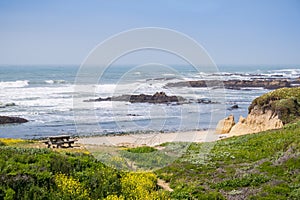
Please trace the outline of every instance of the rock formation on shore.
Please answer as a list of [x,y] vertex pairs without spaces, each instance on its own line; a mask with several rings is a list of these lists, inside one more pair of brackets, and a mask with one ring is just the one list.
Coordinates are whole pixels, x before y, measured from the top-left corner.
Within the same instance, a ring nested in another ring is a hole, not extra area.
[[216,133],[220,133],[221,134],[225,133],[229,133],[231,129],[235,124],[234,117],[235,116],[231,115],[230,116],[222,120],[220,120],[218,124],[216,129]]
[[15,123],[24,123],[28,122],[28,120],[23,118],[17,117],[16,117],[0,116],[0,124],[4,124]]
[[238,123],[234,124],[233,116],[224,119],[219,122],[216,132],[221,133],[229,133],[229,136],[240,135],[259,132],[267,130],[276,129],[282,128],[284,124],[290,123],[300,119],[300,87],[296,87],[294,88],[281,88],[265,94],[257,98],[253,101],[249,107],[248,114],[247,118],[240,117]]
[[275,114],[270,110],[263,112],[260,108],[256,107],[255,108],[251,110],[251,111],[245,119],[241,116],[237,124],[236,124],[230,129],[229,134],[230,136],[247,134],[251,133],[255,133],[267,130],[278,129],[283,127],[283,122],[277,117],[279,116]]
[[[240,89],[244,87],[250,87],[252,88],[257,87],[261,87],[267,89],[276,89],[286,87],[291,87],[291,82],[285,79],[253,79],[251,80],[230,80],[220,82],[223,83],[225,88],[228,89],[236,89],[236,90]],[[218,86],[220,81],[206,80],[198,80],[196,81],[188,81],[172,83],[168,83],[165,87],[207,87],[207,85],[214,85]]]

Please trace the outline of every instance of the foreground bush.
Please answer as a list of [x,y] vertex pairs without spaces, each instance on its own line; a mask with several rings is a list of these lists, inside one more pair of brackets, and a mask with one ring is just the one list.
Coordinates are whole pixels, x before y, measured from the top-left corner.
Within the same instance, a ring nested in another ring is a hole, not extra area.
[[[138,174],[121,172],[106,166],[89,155],[78,153],[55,152],[48,149],[43,149],[23,148],[8,146],[0,146],[0,199],[92,199],[119,198],[132,199],[138,199],[142,196],[154,196],[160,199],[156,182],[156,177],[153,173]],[[134,188],[135,193],[133,194],[129,191]]]

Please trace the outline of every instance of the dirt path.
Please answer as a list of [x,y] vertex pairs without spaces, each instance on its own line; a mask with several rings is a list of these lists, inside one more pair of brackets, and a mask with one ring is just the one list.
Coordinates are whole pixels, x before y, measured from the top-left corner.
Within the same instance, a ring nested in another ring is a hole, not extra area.
[[167,191],[173,192],[173,190],[174,189],[170,188],[169,183],[165,183],[167,182],[161,179],[158,179],[157,181],[157,185],[161,187],[163,189]]

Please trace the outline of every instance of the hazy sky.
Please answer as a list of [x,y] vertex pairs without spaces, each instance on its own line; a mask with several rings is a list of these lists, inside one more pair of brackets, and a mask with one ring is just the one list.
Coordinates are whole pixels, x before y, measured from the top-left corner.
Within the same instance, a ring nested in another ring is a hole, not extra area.
[[300,64],[300,0],[201,0],[153,0],[149,1],[141,0],[43,0],[0,0],[0,64],[80,64],[92,49],[99,43],[114,34],[129,29],[141,27],[161,27],[173,29],[184,33],[192,37],[205,48],[217,64],[249,65],[264,64],[270,65],[287,64]]

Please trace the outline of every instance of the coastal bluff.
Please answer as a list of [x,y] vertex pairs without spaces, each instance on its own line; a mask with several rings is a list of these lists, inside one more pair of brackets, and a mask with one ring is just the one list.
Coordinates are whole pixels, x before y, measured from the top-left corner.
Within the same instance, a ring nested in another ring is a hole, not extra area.
[[253,100],[251,104],[248,109],[248,116],[245,118],[240,115],[239,121],[235,124],[234,116],[230,115],[230,116],[224,119],[219,121],[218,126],[217,124],[216,132],[221,134],[226,133],[230,136],[235,136],[275,129],[280,129],[286,124],[293,122],[300,119],[300,87],[293,88],[283,88],[272,91],[261,96]]

